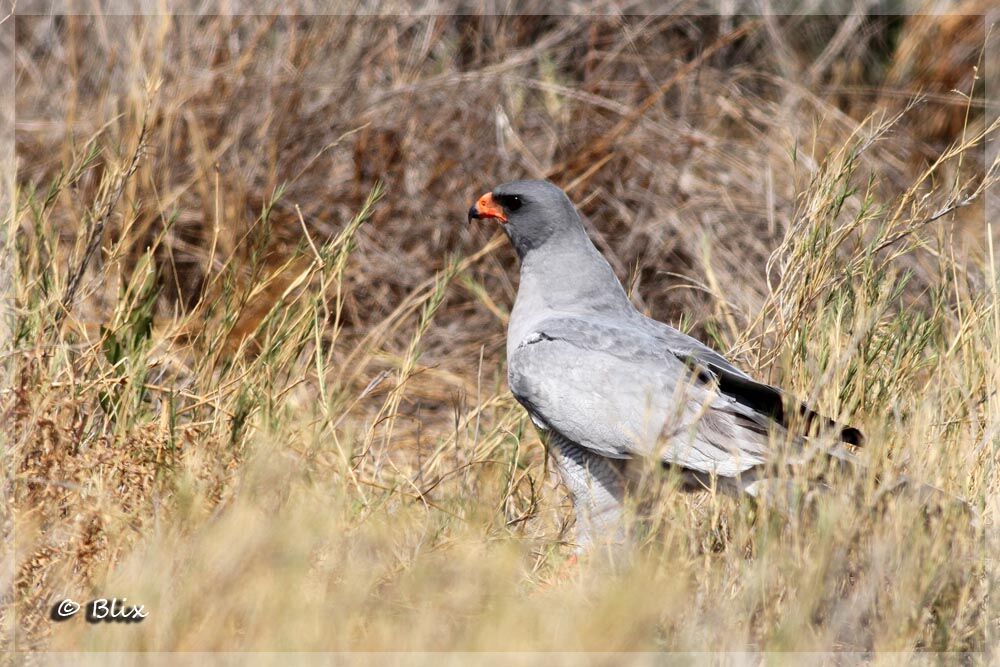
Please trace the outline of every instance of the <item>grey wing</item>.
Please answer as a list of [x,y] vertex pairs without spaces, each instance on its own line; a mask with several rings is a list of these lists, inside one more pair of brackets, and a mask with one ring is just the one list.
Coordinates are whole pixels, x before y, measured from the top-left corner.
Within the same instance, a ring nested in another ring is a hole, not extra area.
[[689,357],[708,366],[712,366],[737,376],[750,379],[748,375],[736,367],[722,355],[698,340],[664,323],[642,316],[643,327],[663,341],[665,347],[677,356],[684,357]]
[[508,380],[512,391],[540,427],[550,429],[592,451],[608,457],[619,458],[659,453],[666,462],[699,472],[735,476],[766,461],[769,418],[717,391],[715,376],[699,368],[693,369],[675,355],[657,349],[657,341],[634,331],[589,324],[584,320],[546,322],[513,351],[508,361]]
[[864,436],[858,429],[838,423],[819,414],[803,403],[791,400],[777,388],[754,380],[748,375],[734,366],[722,355],[699,341],[661,322],[643,317],[643,328],[653,331],[657,339],[663,341],[664,348],[693,367],[700,367],[716,377],[719,391],[784,427],[790,427],[793,423],[807,431],[812,428],[835,431],[842,442],[856,446],[864,444]]

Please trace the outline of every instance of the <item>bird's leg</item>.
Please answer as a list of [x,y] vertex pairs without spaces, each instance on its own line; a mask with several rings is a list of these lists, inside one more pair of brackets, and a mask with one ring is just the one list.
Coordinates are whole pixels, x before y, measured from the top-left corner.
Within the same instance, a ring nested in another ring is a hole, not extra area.
[[570,494],[574,507],[576,518],[578,552],[584,552],[597,545],[619,545],[625,542],[625,528],[623,524],[623,507],[625,487],[624,462],[598,455],[556,434],[549,436],[550,451],[563,482]]

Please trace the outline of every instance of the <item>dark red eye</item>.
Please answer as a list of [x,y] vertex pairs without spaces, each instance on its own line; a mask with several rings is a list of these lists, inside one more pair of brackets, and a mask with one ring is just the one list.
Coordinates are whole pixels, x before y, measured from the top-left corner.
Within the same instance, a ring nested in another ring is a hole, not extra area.
[[512,212],[520,209],[522,205],[522,201],[518,195],[505,195],[498,198],[500,202],[507,210]]

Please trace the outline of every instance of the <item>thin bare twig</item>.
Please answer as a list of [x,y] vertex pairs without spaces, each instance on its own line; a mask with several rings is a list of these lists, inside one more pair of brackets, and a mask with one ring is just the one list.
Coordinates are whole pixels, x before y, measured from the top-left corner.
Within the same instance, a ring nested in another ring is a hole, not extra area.
[[105,228],[124,192],[127,182],[136,171],[144,153],[146,136],[148,129],[145,115],[141,125],[137,144],[128,165],[118,176],[103,203],[99,216],[92,222],[87,243],[82,257],[77,267],[68,269],[66,290],[60,301],[60,306],[54,316],[54,327],[58,328],[65,315],[72,310],[80,284],[88,266],[101,242]]

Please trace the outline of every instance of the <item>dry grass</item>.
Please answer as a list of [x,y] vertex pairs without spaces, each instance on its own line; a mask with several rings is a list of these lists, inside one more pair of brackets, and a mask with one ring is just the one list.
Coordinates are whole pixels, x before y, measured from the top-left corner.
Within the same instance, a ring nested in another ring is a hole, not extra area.
[[[14,599],[2,618],[19,649],[232,650],[475,649],[984,651],[997,619],[986,595],[994,582],[984,531],[945,503],[928,517],[913,497],[883,495],[882,484],[904,474],[968,499],[993,525],[1000,404],[1000,323],[993,227],[983,224],[983,192],[998,176],[984,158],[983,96],[975,76],[985,33],[927,19],[807,17],[677,17],[17,17],[17,196],[5,223],[6,259],[13,273],[2,402],[16,533]],[[515,258],[495,231],[463,224],[469,201],[496,183],[523,176],[552,178],[570,190],[595,238],[643,308],[730,353],[740,364],[866,431],[868,468],[783,514],[708,492],[684,495],[651,478],[635,557],[611,571],[598,557],[560,579],[572,534],[567,501],[546,466],[543,448],[505,386],[502,336],[516,286]],[[143,624],[111,627],[48,620],[55,599],[126,596],[152,612]],[[966,38],[928,69],[923,44]]]

